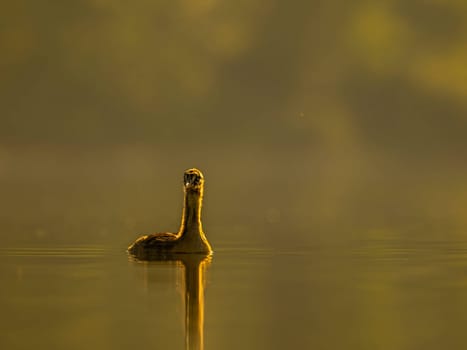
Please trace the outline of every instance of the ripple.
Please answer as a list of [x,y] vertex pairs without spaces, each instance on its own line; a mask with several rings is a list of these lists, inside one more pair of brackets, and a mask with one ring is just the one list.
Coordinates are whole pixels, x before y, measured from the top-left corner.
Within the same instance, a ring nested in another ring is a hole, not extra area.
[[23,257],[49,257],[72,258],[84,258],[101,257],[107,255],[111,252],[108,248],[99,246],[75,246],[71,247],[26,247],[4,248],[0,248],[0,256]]

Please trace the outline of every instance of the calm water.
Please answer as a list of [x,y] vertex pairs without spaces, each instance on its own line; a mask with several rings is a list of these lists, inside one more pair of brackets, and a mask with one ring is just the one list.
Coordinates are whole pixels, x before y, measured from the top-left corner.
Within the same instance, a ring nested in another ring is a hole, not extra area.
[[[467,346],[467,254],[464,179],[454,168],[425,173],[414,165],[400,169],[389,162],[372,164],[370,158],[357,164],[340,160],[337,164],[315,154],[250,153],[242,157],[236,152],[214,150],[202,152],[180,150],[167,154],[138,149],[106,154],[51,150],[4,153],[0,174],[2,193],[0,200],[0,235],[3,242],[0,251],[0,349],[7,349],[203,349],[416,349],[463,348]],[[139,262],[128,258],[125,249],[139,234],[155,231],[177,230],[181,211],[181,179],[184,168],[198,165],[206,175],[204,227],[215,252],[211,259],[200,256],[175,261]]]
[[323,349],[418,349],[461,348],[467,344],[464,326],[467,319],[467,242],[442,242],[386,240],[355,242],[349,248],[316,245],[300,251],[256,249],[250,246],[220,246],[211,260],[202,258],[185,263],[175,262],[135,262],[128,258],[123,250],[110,250],[103,246],[39,247],[4,248],[0,251],[1,305],[2,311],[0,344],[2,349],[83,349],[113,349],[117,348],[168,349],[202,348],[209,349],[278,349],[289,347]]

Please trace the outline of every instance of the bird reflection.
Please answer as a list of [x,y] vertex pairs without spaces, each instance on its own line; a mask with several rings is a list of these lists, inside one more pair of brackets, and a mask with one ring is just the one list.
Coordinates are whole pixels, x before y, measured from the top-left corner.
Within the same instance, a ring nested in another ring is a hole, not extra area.
[[130,256],[131,260],[138,262],[143,262],[147,263],[155,261],[170,264],[175,263],[183,268],[183,289],[185,308],[185,348],[188,350],[204,350],[204,296],[205,274],[207,268],[211,263],[212,259],[212,255],[196,254],[173,254],[169,255],[152,256],[151,257],[145,256],[143,260],[141,257]]

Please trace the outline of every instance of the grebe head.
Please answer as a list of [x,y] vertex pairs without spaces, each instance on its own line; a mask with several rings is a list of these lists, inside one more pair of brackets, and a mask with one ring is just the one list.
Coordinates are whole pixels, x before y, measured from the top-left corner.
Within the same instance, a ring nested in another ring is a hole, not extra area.
[[204,177],[202,173],[197,168],[193,168],[186,170],[184,173],[184,185],[186,190],[200,190],[203,186],[204,181]]

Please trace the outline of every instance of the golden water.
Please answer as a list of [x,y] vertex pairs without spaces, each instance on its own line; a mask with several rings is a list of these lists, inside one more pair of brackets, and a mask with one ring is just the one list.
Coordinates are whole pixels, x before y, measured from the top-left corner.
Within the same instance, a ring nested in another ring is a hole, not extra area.
[[[218,163],[212,152],[202,167],[206,177],[204,228],[215,252],[211,259],[140,262],[129,258],[125,250],[128,244],[145,232],[177,230],[181,213],[183,160],[170,161],[154,152],[143,161],[130,164],[120,156],[103,156],[97,161],[89,154],[60,156],[60,152],[35,152],[33,157],[12,157],[2,176],[4,195],[1,199],[0,300],[0,348],[5,349],[104,349],[127,348],[154,349],[280,349],[293,347],[307,349],[417,349],[464,348],[467,344],[464,328],[467,318],[467,239],[462,211],[463,193],[447,190],[462,185],[447,173],[437,185],[429,175],[416,177],[393,168],[391,173],[379,174],[380,169],[361,168],[359,175],[321,174],[329,169],[312,159],[306,163],[287,158],[289,172],[281,172],[276,164],[286,164],[280,153],[272,160],[238,171],[241,160]],[[145,153],[141,151],[128,158],[134,160]]]

